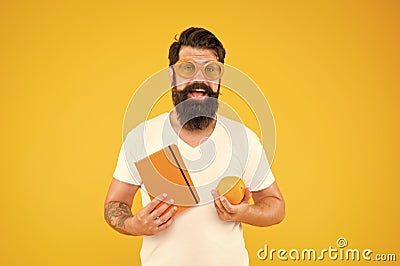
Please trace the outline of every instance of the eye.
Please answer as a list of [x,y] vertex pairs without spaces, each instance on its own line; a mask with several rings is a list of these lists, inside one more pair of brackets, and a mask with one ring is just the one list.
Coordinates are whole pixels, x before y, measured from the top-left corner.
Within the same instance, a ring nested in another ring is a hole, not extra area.
[[183,68],[185,69],[183,70],[190,71],[194,69],[193,65],[189,64],[185,64]]
[[183,62],[179,64],[177,70],[179,75],[186,78],[191,76],[194,75],[195,71],[196,71],[196,67],[193,62]]
[[193,71],[195,68],[194,64],[190,62],[186,62],[182,63],[181,69],[185,71]]
[[205,73],[209,79],[215,79],[219,78],[220,74],[221,74],[222,70],[219,64],[211,62],[206,65],[204,69]]
[[207,72],[211,72],[216,71],[215,66],[210,66],[210,65],[206,67],[205,70]]

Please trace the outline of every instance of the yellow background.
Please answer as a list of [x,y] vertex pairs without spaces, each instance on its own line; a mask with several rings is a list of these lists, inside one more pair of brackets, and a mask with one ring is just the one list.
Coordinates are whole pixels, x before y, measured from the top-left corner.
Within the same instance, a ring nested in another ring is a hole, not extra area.
[[[1,33],[0,52],[1,184],[0,265],[138,265],[141,239],[119,235],[108,227],[102,217],[103,202],[116,162],[122,139],[122,123],[125,109],[136,88],[149,76],[167,65],[167,50],[175,34],[191,25],[207,27],[219,37],[227,50],[226,62],[244,71],[262,88],[274,113],[277,129],[277,149],[272,168],[287,202],[287,217],[280,225],[268,228],[243,227],[252,265],[269,265],[274,262],[257,260],[256,251],[267,244],[272,248],[334,248],[337,237],[346,237],[350,248],[370,248],[375,252],[399,254],[399,177],[398,168],[400,144],[399,110],[399,5],[398,1],[317,1],[310,1],[229,1],[113,1],[2,1],[0,8]],[[315,265],[364,265],[365,262],[332,262],[327,259]],[[275,260],[276,264],[309,265],[303,262],[280,262]],[[392,262],[376,265],[396,265]]]

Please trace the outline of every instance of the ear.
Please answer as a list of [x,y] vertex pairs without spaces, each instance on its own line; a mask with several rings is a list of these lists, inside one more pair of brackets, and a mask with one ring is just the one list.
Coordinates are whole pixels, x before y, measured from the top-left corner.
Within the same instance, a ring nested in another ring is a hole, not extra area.
[[170,81],[170,83],[172,87],[175,86],[175,77],[174,73],[173,66],[169,66],[168,70],[168,74]]

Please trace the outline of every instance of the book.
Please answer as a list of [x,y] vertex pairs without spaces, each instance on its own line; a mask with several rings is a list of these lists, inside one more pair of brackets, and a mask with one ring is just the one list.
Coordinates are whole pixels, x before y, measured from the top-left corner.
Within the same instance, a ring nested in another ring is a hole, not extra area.
[[151,200],[164,193],[167,193],[167,198],[162,201],[167,202],[171,199],[174,199],[174,204],[177,208],[175,215],[199,203],[200,199],[198,194],[183,160],[183,159],[176,144],[172,144],[136,162],[135,165],[144,184],[145,190],[150,195]]

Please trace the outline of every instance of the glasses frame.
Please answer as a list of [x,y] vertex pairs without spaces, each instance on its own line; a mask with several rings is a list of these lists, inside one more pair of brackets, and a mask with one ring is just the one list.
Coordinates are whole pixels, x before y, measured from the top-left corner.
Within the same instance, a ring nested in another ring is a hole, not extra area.
[[[204,64],[200,64],[198,63],[194,60],[185,58],[178,61],[177,62],[177,63],[173,65],[173,68],[176,74],[180,77],[184,79],[190,79],[194,77],[195,77],[199,70],[200,69],[201,70],[204,77],[207,80],[213,81],[221,79],[224,73],[224,64],[216,60],[200,60],[202,61],[206,61],[206,63]],[[178,70],[178,66],[184,62],[190,62],[194,64],[195,68],[194,74],[193,75],[189,77],[185,77],[180,75]],[[221,71],[220,75],[217,78],[213,79],[209,79],[205,73],[205,68],[211,63],[215,63],[220,66]]]

